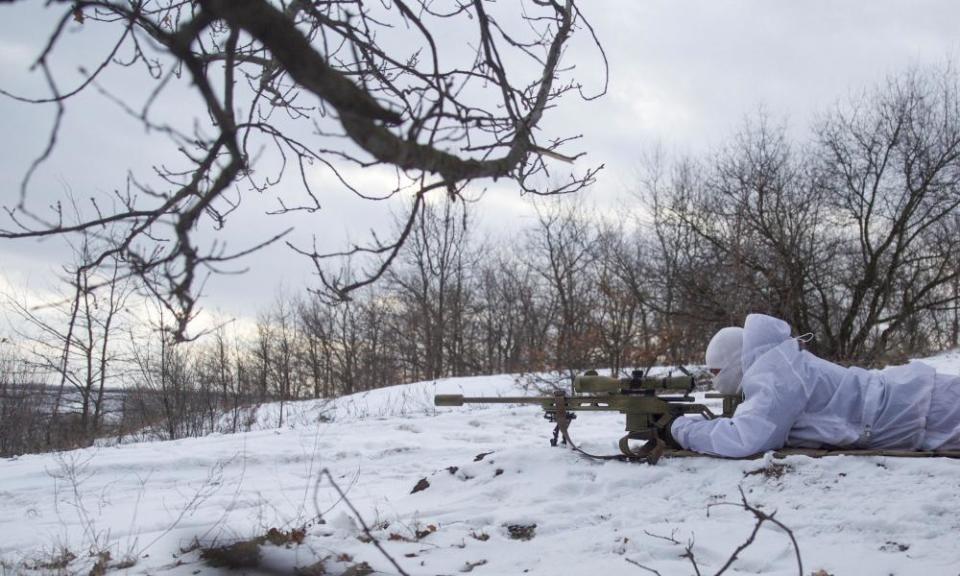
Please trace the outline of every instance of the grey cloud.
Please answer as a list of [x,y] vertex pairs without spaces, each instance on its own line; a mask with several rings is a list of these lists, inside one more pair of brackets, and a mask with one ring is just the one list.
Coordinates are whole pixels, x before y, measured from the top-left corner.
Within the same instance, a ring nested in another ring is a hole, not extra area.
[[[542,134],[546,137],[583,133],[583,140],[571,144],[569,150],[589,153],[577,166],[608,165],[591,195],[600,203],[613,203],[630,184],[640,155],[655,143],[700,153],[718,145],[761,105],[776,117],[788,118],[793,129],[801,134],[814,115],[838,99],[912,65],[941,65],[960,48],[955,26],[960,19],[960,4],[953,0],[810,1],[764,0],[590,0],[581,6],[594,25],[610,60],[610,93],[599,101],[583,103],[571,98],[549,115]],[[122,116],[114,106],[92,93],[69,110],[60,148],[37,182],[39,206],[70,188],[80,197],[121,187],[127,167],[147,173],[164,143],[158,135],[147,136],[135,122]],[[291,224],[297,226],[295,241],[307,244],[315,233],[331,249],[364,239],[367,230],[389,228],[391,204],[363,202],[327,184],[321,213],[296,216],[287,222],[260,216],[272,199],[248,197],[248,203],[227,226],[224,236],[232,249],[240,249]],[[239,314],[250,313],[252,305],[272,298],[278,278],[293,286],[309,279],[309,263],[280,246],[274,246],[237,264],[253,269],[251,275],[216,277],[207,284],[208,306]],[[0,86],[35,93],[43,88],[37,74],[27,75],[23,69],[49,30],[50,13],[34,2],[0,7]],[[50,107],[30,107],[0,98],[3,140],[0,144],[0,193],[5,204],[11,201],[28,162],[42,149],[52,117]],[[496,187],[476,207],[480,221],[501,230],[504,222],[529,222],[529,201],[512,198],[509,187]],[[55,243],[0,242],[0,259],[13,267],[29,256],[55,270],[64,249]],[[590,92],[602,83],[600,58],[583,33],[565,54]],[[98,46],[76,45],[75,61],[102,51],[111,39],[103,38]],[[110,78],[125,90],[137,91],[137,82],[121,73]],[[442,39],[455,40],[459,31],[441,31]],[[177,99],[169,100],[166,115],[177,108]],[[67,69],[77,63],[67,56],[63,64]]]

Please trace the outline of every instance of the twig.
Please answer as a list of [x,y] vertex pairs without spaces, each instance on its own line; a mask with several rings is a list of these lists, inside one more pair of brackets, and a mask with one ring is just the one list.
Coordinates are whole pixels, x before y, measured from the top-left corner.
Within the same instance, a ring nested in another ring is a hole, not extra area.
[[721,576],[737,559],[739,554],[753,543],[758,532],[763,523],[768,521],[779,527],[787,533],[794,549],[798,567],[798,575],[803,576],[803,571],[802,560],[798,544],[792,530],[778,520],[774,518],[776,512],[768,514],[751,505],[747,500],[743,491],[742,487],[738,487],[741,497],[741,503],[729,503],[727,502],[711,505],[708,509],[713,506],[724,505],[729,505],[741,507],[753,514],[757,521],[748,539],[736,549],[723,566],[714,576]]
[[635,561],[625,557],[626,562],[634,565],[640,568],[648,571],[658,576],[663,576],[660,572],[656,570],[643,565]]
[[676,530],[672,531],[670,536],[666,536],[660,535],[644,530],[644,533],[648,536],[666,541],[672,544],[684,546],[685,552],[679,557],[689,559],[695,572],[696,576],[701,576],[701,573],[693,552],[694,543],[692,538],[685,545],[675,538]]
[[316,483],[318,487],[321,480],[325,476],[340,497],[360,524],[365,535],[369,540],[379,551],[394,567],[401,576],[410,576],[383,547],[375,537],[359,512],[348,498],[345,493],[339,486],[334,479],[328,469],[324,468],[321,472]]
[[[790,539],[796,556],[799,576],[803,576],[803,568],[801,555],[797,541],[791,529],[775,518],[776,512],[768,514],[759,509],[748,502],[742,488],[738,487],[741,498],[741,502],[724,502],[708,505],[707,510],[708,516],[711,508],[722,505],[739,507],[752,513],[757,521],[749,537],[733,551],[722,567],[712,576],[721,576],[735,563],[741,553],[754,543],[757,534],[765,522],[771,522],[786,532]],[[693,551],[694,544],[692,538],[685,546],[675,538],[676,530],[669,536],[660,535],[643,530],[647,536],[663,540],[672,544],[685,547],[685,552],[679,556],[689,560],[697,576],[701,576],[701,572]],[[629,559],[625,559],[630,563],[655,574],[660,572]]]

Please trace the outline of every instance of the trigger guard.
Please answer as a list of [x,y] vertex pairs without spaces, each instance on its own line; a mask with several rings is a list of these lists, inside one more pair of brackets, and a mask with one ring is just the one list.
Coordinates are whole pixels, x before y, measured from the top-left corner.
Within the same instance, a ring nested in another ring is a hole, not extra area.
[[664,452],[666,445],[659,437],[648,438],[644,444],[637,449],[633,448],[629,445],[629,441],[636,438],[631,434],[627,434],[620,439],[619,443],[619,447],[623,455],[630,459],[637,460],[643,460],[652,465],[657,463]]

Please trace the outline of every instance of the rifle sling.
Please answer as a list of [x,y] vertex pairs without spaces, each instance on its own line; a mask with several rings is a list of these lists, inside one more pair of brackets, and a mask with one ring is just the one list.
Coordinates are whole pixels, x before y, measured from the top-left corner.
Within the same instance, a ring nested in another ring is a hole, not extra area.
[[574,443],[569,433],[570,420],[567,416],[567,409],[565,397],[557,396],[554,437],[551,444],[556,445],[556,437],[558,432],[562,435],[563,443],[568,446],[574,451],[586,457],[597,460],[610,460],[636,462],[643,462],[651,464],[655,464],[663,454],[665,445],[656,435],[638,450],[631,449],[627,441],[631,439],[631,433],[620,439],[621,454],[607,455],[595,455],[584,450]]

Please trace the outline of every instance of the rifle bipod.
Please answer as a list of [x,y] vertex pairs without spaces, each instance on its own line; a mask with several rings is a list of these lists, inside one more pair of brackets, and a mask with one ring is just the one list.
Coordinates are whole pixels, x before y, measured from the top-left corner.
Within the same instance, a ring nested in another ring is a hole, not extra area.
[[[564,433],[562,438],[558,438],[561,432],[561,426],[554,414],[549,412],[544,415],[544,418],[551,422],[556,423],[550,441],[550,445],[554,447],[558,446],[558,441],[564,445],[568,445],[568,434]],[[576,418],[576,414],[569,412],[564,416],[568,421]],[[568,427],[569,423],[568,422],[564,428]]]

